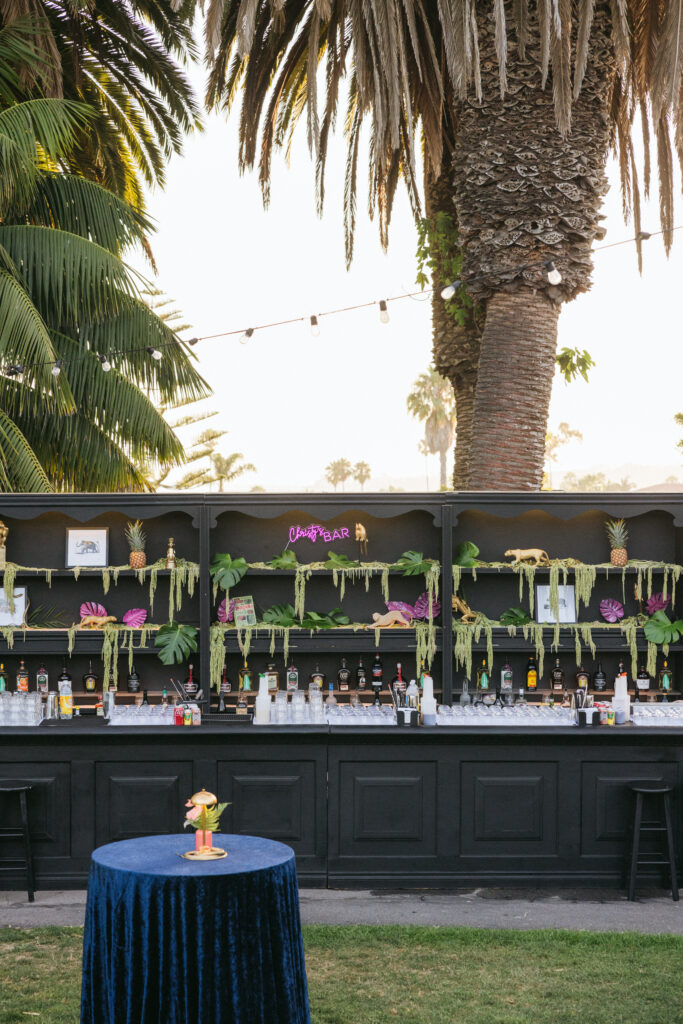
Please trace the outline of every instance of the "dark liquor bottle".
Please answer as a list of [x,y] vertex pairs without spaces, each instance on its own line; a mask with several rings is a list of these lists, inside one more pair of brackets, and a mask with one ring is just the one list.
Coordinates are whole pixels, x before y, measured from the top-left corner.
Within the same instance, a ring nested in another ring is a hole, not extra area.
[[127,679],[127,691],[133,693],[138,693],[140,690],[140,678],[133,664]]
[[380,690],[382,689],[383,677],[383,668],[379,653],[376,653],[374,662],[373,663],[371,671],[371,678],[373,689]]
[[365,690],[367,685],[366,673],[362,657],[360,657],[358,666],[356,670],[356,688],[359,690]]
[[607,677],[603,670],[601,662],[598,662],[597,668],[593,678],[593,689],[598,692],[604,691],[607,687]]
[[227,667],[224,665],[221,683],[219,692],[222,695],[228,694],[232,692],[232,685],[230,681],[227,676]]
[[645,691],[650,690],[651,678],[645,666],[641,664],[636,679],[636,697],[639,691]]
[[349,690],[349,683],[351,674],[351,670],[347,666],[346,658],[342,657],[341,661],[341,665],[337,672],[337,687],[340,692],[345,692]]
[[538,670],[536,660],[534,656],[530,656],[527,664],[526,675],[526,689],[534,691],[538,690]]
[[286,676],[286,687],[287,691],[296,691],[299,687],[299,672],[293,661],[292,661],[287,669]]
[[198,684],[193,675],[193,664],[190,663],[188,667],[188,676],[183,685],[184,692],[186,700],[193,700],[196,698],[198,690]]
[[239,671],[239,690],[240,692],[244,691],[249,692],[253,690],[252,679],[252,672],[248,665],[247,660],[245,657],[243,666]]
[[309,680],[309,685],[315,689],[322,691],[326,684],[326,674],[320,670],[319,664],[317,662],[315,665],[314,671],[310,673]]
[[507,693],[510,694],[513,689],[513,672],[507,660],[501,671],[500,686],[500,690],[503,694]]
[[42,662],[36,676],[36,690],[42,695],[47,695],[49,691],[49,679],[47,671],[44,665]]
[[4,664],[0,662],[0,692],[3,692],[7,690],[7,680],[5,672]]
[[61,683],[68,684],[70,687],[72,684],[72,678],[65,666],[64,666],[60,675],[57,680],[58,684]]
[[20,665],[16,675],[16,692],[28,692],[29,688],[29,675],[23,659],[20,661]]
[[483,658],[481,666],[477,669],[476,678],[476,682],[477,690],[482,691],[488,691],[490,688],[490,677],[487,665],[486,658]]
[[89,670],[83,675],[82,679],[84,690],[87,692],[96,692],[99,677],[93,672],[91,659],[89,662]]
[[143,692],[143,696],[141,704],[141,706],[149,706],[148,694],[146,688]]
[[589,677],[582,664],[575,674],[575,685],[577,690],[582,690],[587,691],[589,681]]
[[565,688],[565,674],[563,669],[561,668],[560,659],[556,658],[554,667],[551,673],[551,688],[553,692],[563,692]]
[[665,659],[662,668],[659,673],[659,690],[666,692],[670,692],[673,688],[673,678],[671,670],[668,665],[668,660]]

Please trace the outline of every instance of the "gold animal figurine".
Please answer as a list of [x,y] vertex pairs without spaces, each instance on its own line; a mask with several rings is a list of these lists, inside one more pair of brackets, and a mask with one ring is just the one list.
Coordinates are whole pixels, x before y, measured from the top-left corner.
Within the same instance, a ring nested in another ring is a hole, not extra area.
[[117,621],[115,616],[86,615],[82,617],[79,626],[82,629],[103,629],[108,623],[112,623]]
[[532,548],[528,549],[508,549],[505,553],[505,557],[513,557],[513,564],[528,563],[532,564],[536,567],[541,566],[550,566],[550,560],[548,554],[543,549]]
[[452,607],[454,611],[460,614],[462,623],[471,623],[475,621],[477,617],[477,613],[473,612],[465,600],[453,594],[452,601]]
[[359,545],[359,554],[367,554],[367,549],[368,537],[366,527],[361,523],[355,523],[355,538]]
[[0,519],[0,569],[4,569],[6,566],[6,543],[9,531],[8,527]]
[[373,613],[373,628],[379,627],[384,628],[389,628],[398,627],[405,628],[410,626],[410,622],[400,610],[392,610],[384,614]]

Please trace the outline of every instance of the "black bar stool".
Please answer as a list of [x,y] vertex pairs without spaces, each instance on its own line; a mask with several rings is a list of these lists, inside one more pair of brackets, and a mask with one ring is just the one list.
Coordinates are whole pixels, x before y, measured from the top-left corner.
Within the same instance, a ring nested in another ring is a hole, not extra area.
[[32,789],[30,785],[0,780],[0,798],[4,795],[13,795],[18,798],[21,826],[20,830],[0,832],[0,839],[10,839],[21,838],[24,842],[26,878],[28,897],[29,903],[34,901],[35,884],[28,817],[27,800],[27,793]]
[[[638,866],[666,866],[669,870],[673,900],[678,902],[679,898],[671,808],[671,796],[674,787],[655,783],[650,784],[645,783],[630,787],[635,796],[631,857],[628,884],[628,900],[634,902]],[[639,859],[640,837],[642,833],[666,833],[666,853],[650,855]],[[663,810],[665,825],[647,823],[643,824],[643,809],[646,796],[652,798],[652,802],[658,802]]]

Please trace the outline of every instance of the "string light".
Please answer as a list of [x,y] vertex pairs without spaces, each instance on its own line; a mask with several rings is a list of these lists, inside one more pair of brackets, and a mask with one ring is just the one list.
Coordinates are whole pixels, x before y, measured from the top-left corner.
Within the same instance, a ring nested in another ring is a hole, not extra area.
[[[381,323],[389,323],[388,303],[404,299],[424,298],[434,289],[422,289],[377,300],[373,300],[327,311],[316,315],[295,317],[247,328],[232,329],[211,335],[200,336],[184,341],[176,338],[159,343],[159,348],[148,345],[96,354],[105,373],[112,369],[111,359],[119,355],[127,359],[136,353],[145,352],[157,361],[162,358],[162,348],[183,345],[195,347],[199,342],[239,335],[240,342],[244,344],[253,336],[256,330],[264,330],[308,321],[312,335],[320,336],[319,316],[329,316],[379,306]],[[562,283],[562,275],[552,260],[544,260],[522,266],[500,268],[469,277],[468,282],[487,280],[499,273],[507,274],[532,269],[545,268],[548,281],[552,286]],[[51,372],[55,377],[59,376],[62,368],[81,361],[82,355],[68,359],[44,360],[28,365],[16,364],[0,365],[0,373],[8,377],[20,377],[29,368],[51,367]],[[661,230],[654,232],[640,231],[632,238],[597,246],[591,252],[596,252],[650,239],[655,236],[683,230],[683,225],[676,225],[667,232]],[[440,295],[446,301],[451,300],[463,283],[455,279],[440,290]],[[86,351],[90,351],[90,343],[86,340],[84,347]]]

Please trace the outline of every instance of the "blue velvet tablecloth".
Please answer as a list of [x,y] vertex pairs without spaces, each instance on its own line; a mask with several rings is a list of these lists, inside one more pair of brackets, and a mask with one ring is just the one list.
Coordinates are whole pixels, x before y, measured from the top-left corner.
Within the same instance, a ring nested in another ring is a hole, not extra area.
[[178,855],[195,847],[194,833],[136,839],[102,846],[92,854],[85,921],[81,1024],[310,1024],[294,853],[284,844],[254,837],[214,834],[214,845],[226,849],[229,856],[216,862],[191,862]]

